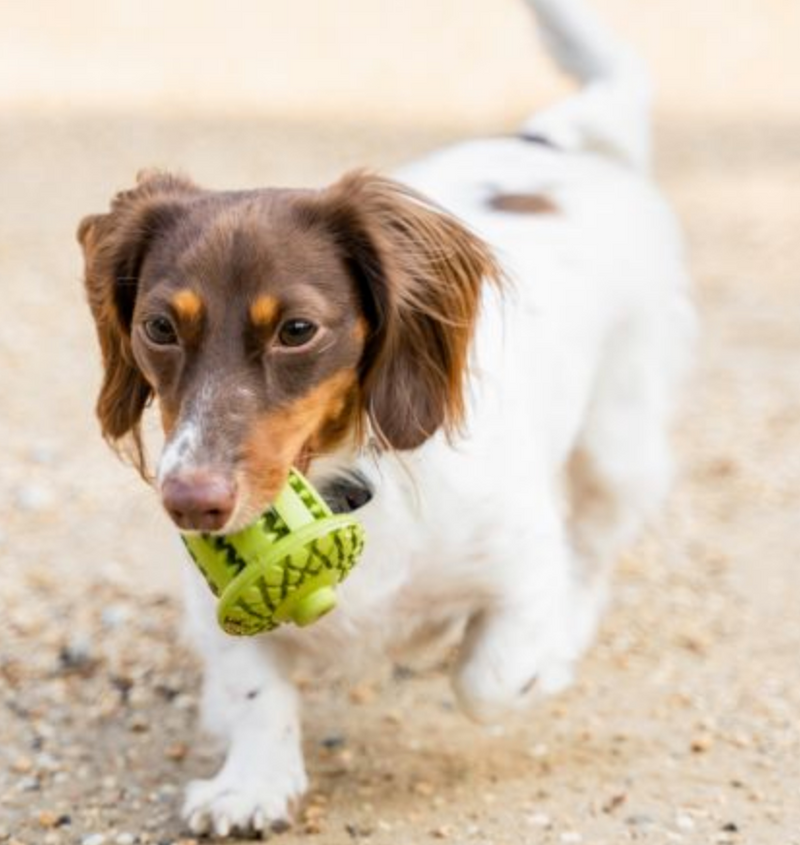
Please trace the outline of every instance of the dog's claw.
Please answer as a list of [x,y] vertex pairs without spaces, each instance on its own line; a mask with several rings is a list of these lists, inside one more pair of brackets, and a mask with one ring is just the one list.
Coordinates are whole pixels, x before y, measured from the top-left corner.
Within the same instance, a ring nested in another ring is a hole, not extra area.
[[255,832],[261,833],[265,830],[266,826],[266,820],[264,814],[260,809],[254,813],[252,821],[252,825]]
[[188,827],[193,834],[204,835],[209,831],[208,816],[199,809],[191,814],[188,820]]
[[214,831],[217,836],[224,838],[228,836],[231,830],[231,825],[230,821],[226,815],[221,814],[215,817],[214,822]]

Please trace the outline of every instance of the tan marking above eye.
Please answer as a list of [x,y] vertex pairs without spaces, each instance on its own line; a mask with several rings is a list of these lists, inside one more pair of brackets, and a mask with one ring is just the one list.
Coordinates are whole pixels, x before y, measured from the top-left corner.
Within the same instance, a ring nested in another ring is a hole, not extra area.
[[192,323],[197,321],[203,313],[203,302],[199,295],[192,290],[184,288],[175,293],[172,299],[172,305],[178,317],[185,322]]
[[261,295],[250,305],[250,319],[255,326],[262,327],[267,327],[273,323],[277,317],[280,310],[280,304],[275,297],[268,295]]
[[488,204],[492,209],[504,212],[518,214],[551,214],[558,212],[558,207],[552,199],[542,194],[511,193],[507,194],[499,193],[494,195],[489,199]]

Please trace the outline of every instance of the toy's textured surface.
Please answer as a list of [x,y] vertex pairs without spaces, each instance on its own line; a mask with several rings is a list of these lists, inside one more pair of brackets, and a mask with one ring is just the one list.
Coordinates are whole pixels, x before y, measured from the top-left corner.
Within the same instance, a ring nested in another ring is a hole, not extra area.
[[364,543],[363,527],[350,514],[334,514],[310,483],[297,470],[292,470],[287,483],[269,510],[251,525],[239,532],[225,536],[201,535],[184,536],[182,540],[218,600],[218,622],[227,633],[238,635],[251,635],[274,629],[282,623],[291,621],[300,626],[310,624],[336,606],[335,586],[346,577],[360,556]]

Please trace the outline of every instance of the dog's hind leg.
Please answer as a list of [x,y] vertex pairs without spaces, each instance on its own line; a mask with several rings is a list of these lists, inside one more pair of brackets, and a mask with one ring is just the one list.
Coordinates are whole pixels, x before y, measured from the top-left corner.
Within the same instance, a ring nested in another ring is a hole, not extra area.
[[605,601],[608,575],[619,554],[636,536],[664,499],[672,481],[673,469],[669,432],[677,389],[688,363],[694,332],[694,317],[686,298],[677,294],[662,308],[651,308],[649,317],[632,319],[617,328],[608,342],[582,431],[570,459],[567,474],[570,509],[569,532],[579,566],[578,579],[583,604],[584,629],[578,636],[586,642],[590,639]]
[[572,552],[552,496],[542,496],[528,510],[528,518],[514,521],[517,530],[508,530],[508,537],[514,541],[504,549],[496,549],[496,560],[488,564],[495,574],[493,594],[469,619],[453,676],[454,688],[462,708],[478,721],[493,721],[503,716],[505,712],[526,706],[536,694],[558,692],[572,681],[574,664],[579,656],[573,629],[575,571]]

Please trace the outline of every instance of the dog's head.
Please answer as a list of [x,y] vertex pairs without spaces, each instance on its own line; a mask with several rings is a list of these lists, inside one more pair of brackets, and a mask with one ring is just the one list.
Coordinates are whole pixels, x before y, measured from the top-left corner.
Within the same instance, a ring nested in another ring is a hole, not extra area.
[[484,280],[498,278],[497,268],[487,246],[449,215],[398,183],[357,171],[322,191],[280,190],[212,193],[171,175],[145,172],[134,189],[117,194],[107,214],[84,218],[77,234],[84,250],[86,286],[100,341],[105,370],[97,408],[103,432],[113,444],[129,439],[139,471],[146,473],[140,426],[143,410],[156,396],[167,441],[156,474],[164,505],[182,530],[232,531],[242,527],[267,508],[293,465],[304,467],[317,456],[360,442],[370,431],[385,448],[414,449],[440,429],[453,433],[462,421],[467,358]]

